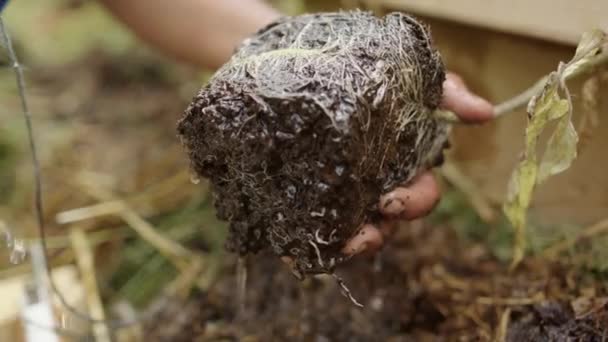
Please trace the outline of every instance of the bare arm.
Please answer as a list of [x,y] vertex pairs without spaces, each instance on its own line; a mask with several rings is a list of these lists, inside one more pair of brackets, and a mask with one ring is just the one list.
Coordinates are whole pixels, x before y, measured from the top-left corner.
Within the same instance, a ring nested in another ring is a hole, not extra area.
[[110,11],[134,31],[139,37],[170,55],[182,61],[201,66],[212,68],[217,68],[227,61],[238,44],[249,35],[280,16],[278,12],[260,0],[100,0]]

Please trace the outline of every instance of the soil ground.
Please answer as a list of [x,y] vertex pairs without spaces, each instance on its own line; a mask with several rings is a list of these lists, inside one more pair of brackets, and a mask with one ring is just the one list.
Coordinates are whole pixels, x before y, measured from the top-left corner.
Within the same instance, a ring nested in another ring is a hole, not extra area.
[[510,274],[506,264],[495,259],[486,248],[478,244],[463,245],[449,226],[418,225],[403,228],[384,251],[376,257],[352,261],[339,271],[355,296],[366,306],[361,310],[341,296],[333,278],[327,277],[310,279],[302,283],[293,278],[285,268],[272,257],[259,256],[250,258],[245,310],[237,310],[234,264],[228,264],[217,283],[205,293],[198,293],[186,303],[166,308],[163,316],[149,325],[147,331],[149,338],[161,341],[379,341],[492,341],[504,338],[509,341],[605,341],[608,337],[608,299],[604,297],[606,289],[592,277],[560,265],[538,259],[529,259],[516,271]]

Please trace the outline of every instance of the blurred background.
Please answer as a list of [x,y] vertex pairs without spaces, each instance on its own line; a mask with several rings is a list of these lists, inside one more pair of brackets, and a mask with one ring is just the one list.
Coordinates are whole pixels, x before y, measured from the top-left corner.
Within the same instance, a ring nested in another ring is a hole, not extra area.
[[[448,162],[440,173],[445,197],[429,218],[407,224],[377,258],[355,261],[344,270],[344,277],[367,307],[361,312],[341,297],[332,280],[321,277],[298,283],[274,258],[262,255],[246,260],[248,272],[236,271],[236,258],[222,250],[227,226],[216,219],[207,182],[192,177],[185,154],[176,137],[176,121],[213,70],[200,70],[174,62],[139,41],[93,0],[48,0],[43,2],[13,1],[2,14],[18,56],[25,69],[27,89],[42,166],[44,210],[51,266],[56,284],[71,305],[87,315],[137,322],[133,324],[91,324],[61,305],[44,280],[44,266],[32,203],[33,190],[32,165],[14,74],[4,48],[0,55],[0,272],[0,341],[28,341],[26,332],[46,337],[35,340],[157,341],[284,340],[325,341],[499,339],[531,331],[544,317],[539,305],[557,316],[555,327],[571,325],[574,332],[592,313],[608,326],[606,301],[608,266],[608,162],[605,151],[608,141],[607,100],[599,96],[592,110],[584,106],[579,93],[585,79],[573,81],[576,119],[581,111],[593,110],[600,114],[592,134],[583,138],[584,148],[571,170],[548,181],[537,193],[530,218],[528,259],[515,275],[507,273],[514,235],[500,212],[508,180],[522,149],[526,118],[523,110],[481,127],[456,127]],[[420,16],[429,26],[449,70],[459,73],[475,92],[497,103],[512,97],[571,57],[582,32],[599,26],[608,31],[606,1],[460,1],[384,0],[353,1],[288,0],[271,2],[287,14],[354,8],[369,9],[381,14],[400,9]],[[236,275],[247,276],[246,299],[238,296]],[[598,81],[605,94],[607,78],[605,68]],[[30,322],[36,316],[44,323]]]

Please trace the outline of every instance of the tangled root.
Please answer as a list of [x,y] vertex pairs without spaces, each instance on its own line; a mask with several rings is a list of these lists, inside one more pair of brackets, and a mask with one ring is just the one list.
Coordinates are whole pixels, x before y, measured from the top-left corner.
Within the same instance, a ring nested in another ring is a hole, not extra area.
[[367,12],[354,11],[285,17],[267,26],[245,41],[229,62],[220,69],[194,99],[178,126],[179,135],[188,152],[195,172],[210,179],[213,186],[218,217],[230,221],[230,235],[226,246],[231,250],[245,255],[269,247],[276,255],[292,257],[297,274],[331,273],[335,266],[346,259],[341,250],[363,223],[378,220],[377,202],[380,195],[413,178],[420,169],[433,166],[440,157],[447,138],[448,126],[430,115],[440,103],[445,76],[442,62],[425,27],[411,16],[394,12],[380,19]]

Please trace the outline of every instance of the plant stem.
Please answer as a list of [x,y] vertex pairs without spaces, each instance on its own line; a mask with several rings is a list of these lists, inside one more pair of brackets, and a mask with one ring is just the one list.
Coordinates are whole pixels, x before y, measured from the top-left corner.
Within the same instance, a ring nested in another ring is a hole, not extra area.
[[[544,88],[548,76],[544,76],[533,84],[533,85],[517,95],[495,106],[495,118],[499,118],[508,113],[514,112],[520,108],[526,106],[530,100]],[[592,71],[597,67],[608,63],[608,49],[603,49],[586,67],[577,69],[573,72],[564,75],[564,81],[568,81],[572,79]],[[438,110],[434,112],[434,116],[453,123],[462,123],[459,117],[453,112],[446,110]]]

